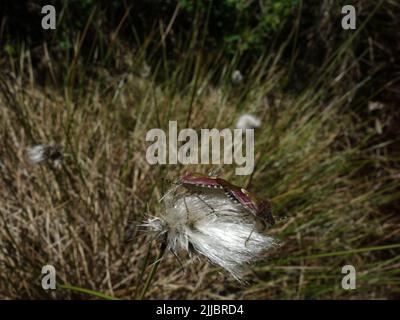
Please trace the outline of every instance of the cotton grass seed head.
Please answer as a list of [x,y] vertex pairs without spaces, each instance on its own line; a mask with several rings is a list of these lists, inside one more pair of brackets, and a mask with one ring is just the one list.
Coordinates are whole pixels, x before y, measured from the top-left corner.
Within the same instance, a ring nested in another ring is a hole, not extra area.
[[239,70],[236,70],[232,73],[231,80],[234,85],[238,85],[242,83],[244,78],[242,74]]
[[168,250],[176,254],[186,252],[190,255],[194,253],[207,258],[212,263],[221,267],[227,271],[237,280],[241,280],[244,271],[250,263],[260,259],[265,251],[277,245],[275,239],[258,231],[256,221],[252,215],[244,209],[242,205],[229,199],[222,190],[204,190],[197,192],[189,192],[181,186],[169,190],[164,197],[165,210],[162,215],[148,219],[143,225],[155,233],[165,243]]
[[51,164],[55,168],[60,168],[64,160],[64,156],[54,143],[47,145],[43,144],[39,144],[31,147],[28,147],[26,151],[28,160],[32,164],[38,164],[43,162],[47,162]]
[[261,120],[257,117],[253,115],[249,114],[243,114],[243,115],[239,117],[236,123],[236,128],[239,129],[252,129],[259,128],[261,125]]

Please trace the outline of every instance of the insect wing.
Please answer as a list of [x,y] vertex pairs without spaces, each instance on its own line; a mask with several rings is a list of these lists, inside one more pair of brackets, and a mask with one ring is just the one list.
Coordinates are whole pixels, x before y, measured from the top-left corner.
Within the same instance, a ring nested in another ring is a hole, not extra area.
[[257,214],[258,209],[256,205],[251,198],[247,192],[242,192],[245,190],[243,189],[238,189],[234,188],[236,189],[230,190],[230,192],[234,198],[238,201],[248,210],[255,215]]
[[244,189],[239,189],[235,188],[230,191],[233,197],[238,201],[249,211],[257,217],[263,221],[264,221],[270,225],[274,225],[275,222],[271,212],[271,207],[269,201],[259,199],[256,196]]

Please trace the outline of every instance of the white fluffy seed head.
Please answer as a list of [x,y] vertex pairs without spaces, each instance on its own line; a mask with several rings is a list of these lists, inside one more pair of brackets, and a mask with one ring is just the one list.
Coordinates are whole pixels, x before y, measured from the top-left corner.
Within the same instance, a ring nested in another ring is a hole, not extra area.
[[144,78],[148,78],[150,76],[151,72],[151,67],[146,63],[148,62],[144,62],[142,66],[141,72],[141,76]]
[[260,232],[256,229],[254,217],[244,209],[242,205],[231,200],[220,190],[208,190],[200,193],[189,193],[177,194],[169,191],[164,198],[165,211],[160,217],[148,219],[144,224],[166,242],[167,249],[176,253],[185,251],[190,254],[194,252],[205,257],[211,262],[225,269],[236,279],[240,280],[247,264],[261,258],[264,252],[277,244],[276,240]]
[[238,85],[242,83],[243,82],[243,78],[244,78],[242,74],[239,70],[235,70],[232,74],[231,78],[232,82],[234,85]]
[[36,164],[44,161],[45,159],[46,161],[46,146],[44,145],[34,145],[36,146],[28,147],[27,150],[27,155],[28,159],[32,164]]
[[64,158],[63,154],[57,149],[57,147],[53,144],[48,145],[42,144],[41,144],[26,148],[27,158],[31,164],[37,164],[41,163],[45,161],[49,161],[51,165],[56,168],[60,168],[62,164]]
[[253,115],[249,114],[245,114],[241,116],[240,116],[237,121],[236,124],[236,128],[239,129],[253,129],[257,128],[261,126],[261,120],[257,117]]

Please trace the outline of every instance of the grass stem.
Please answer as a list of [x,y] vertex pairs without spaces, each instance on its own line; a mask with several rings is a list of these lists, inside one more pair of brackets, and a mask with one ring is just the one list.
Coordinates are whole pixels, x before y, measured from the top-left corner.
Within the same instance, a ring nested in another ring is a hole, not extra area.
[[166,250],[166,246],[164,243],[161,247],[160,251],[157,256],[156,259],[157,260],[153,263],[152,268],[148,277],[147,278],[145,285],[140,296],[140,300],[143,300],[148,290],[160,263],[164,254]]

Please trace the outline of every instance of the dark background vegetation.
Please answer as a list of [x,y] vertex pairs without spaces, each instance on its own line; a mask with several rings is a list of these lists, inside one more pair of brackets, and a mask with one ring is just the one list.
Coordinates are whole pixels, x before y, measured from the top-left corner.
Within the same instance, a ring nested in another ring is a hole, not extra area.
[[[23,43],[36,51],[36,59],[40,58],[43,43],[46,42],[50,51],[71,51],[76,35],[85,32],[85,37],[96,40],[104,50],[94,58],[88,40],[86,50],[82,51],[92,63],[108,62],[103,58],[108,52],[109,47],[121,42],[129,47],[140,46],[150,33],[168,31],[166,52],[172,58],[179,59],[181,45],[191,37],[194,27],[202,32],[203,43],[199,43],[193,49],[216,51],[223,50],[227,58],[239,53],[245,64],[268,47],[279,47],[289,37],[294,22],[300,26],[295,40],[286,47],[287,56],[293,58],[291,53],[296,52],[296,65],[294,76],[307,78],[310,67],[320,65],[331,51],[336,49],[343,40],[351,36],[352,32],[342,32],[340,21],[341,17],[340,8],[350,2],[344,1],[304,1],[296,0],[264,1],[232,0],[214,1],[177,0],[97,1],[93,0],[51,1],[1,1],[1,34],[2,48],[7,54],[16,55],[18,46]],[[400,9],[396,1],[385,0],[376,8],[380,2],[368,1],[351,1],[357,10],[357,22],[359,27],[373,11],[377,10],[353,47],[355,54],[366,53],[359,66],[360,74],[379,70],[377,87],[387,80],[396,80],[399,75],[399,59],[400,42],[398,34]],[[57,31],[49,32],[41,28],[41,7],[46,4],[53,4],[58,11]],[[381,97],[398,99],[398,90],[393,87]],[[158,48],[159,44],[152,43],[150,49]]]
[[[188,54],[187,45],[194,56],[199,51],[215,52],[228,62],[234,57],[238,58],[237,66],[244,70],[260,56],[266,49],[279,51],[285,43],[282,62],[290,69],[287,80],[281,84],[288,90],[297,90],[305,87],[310,78],[329,56],[348,38],[353,36],[353,32],[343,32],[340,22],[341,16],[340,8],[346,4],[353,4],[357,10],[357,25],[361,26],[374,11],[372,17],[352,45],[353,55],[363,57],[357,61],[357,69],[345,77],[351,82],[367,75],[372,79],[361,95],[370,96],[387,104],[387,110],[396,122],[399,116],[396,105],[400,102],[399,80],[400,76],[400,6],[395,0],[371,1],[311,1],[289,0],[270,1],[228,0],[219,1],[205,0],[164,0],[108,1],[104,0],[40,1],[2,1],[0,8],[1,15],[0,36],[2,53],[17,58],[21,44],[32,49],[32,61],[39,74],[45,75],[47,70],[42,70],[45,47],[61,59],[73,58],[73,47],[77,37],[84,37],[80,49],[80,54],[87,63],[82,65],[89,71],[101,66],[106,67],[123,68],[116,56],[121,53],[121,48],[128,50],[138,49],[149,35],[166,33],[162,46],[158,40],[147,43],[146,48],[149,63],[157,63],[165,54],[171,62],[180,61]],[[52,3],[58,11],[57,31],[49,32],[41,28],[41,6]],[[396,135],[393,124],[387,134]],[[194,35],[194,30],[202,35]],[[293,25],[298,26],[295,32]],[[292,41],[286,44],[289,37]]]

